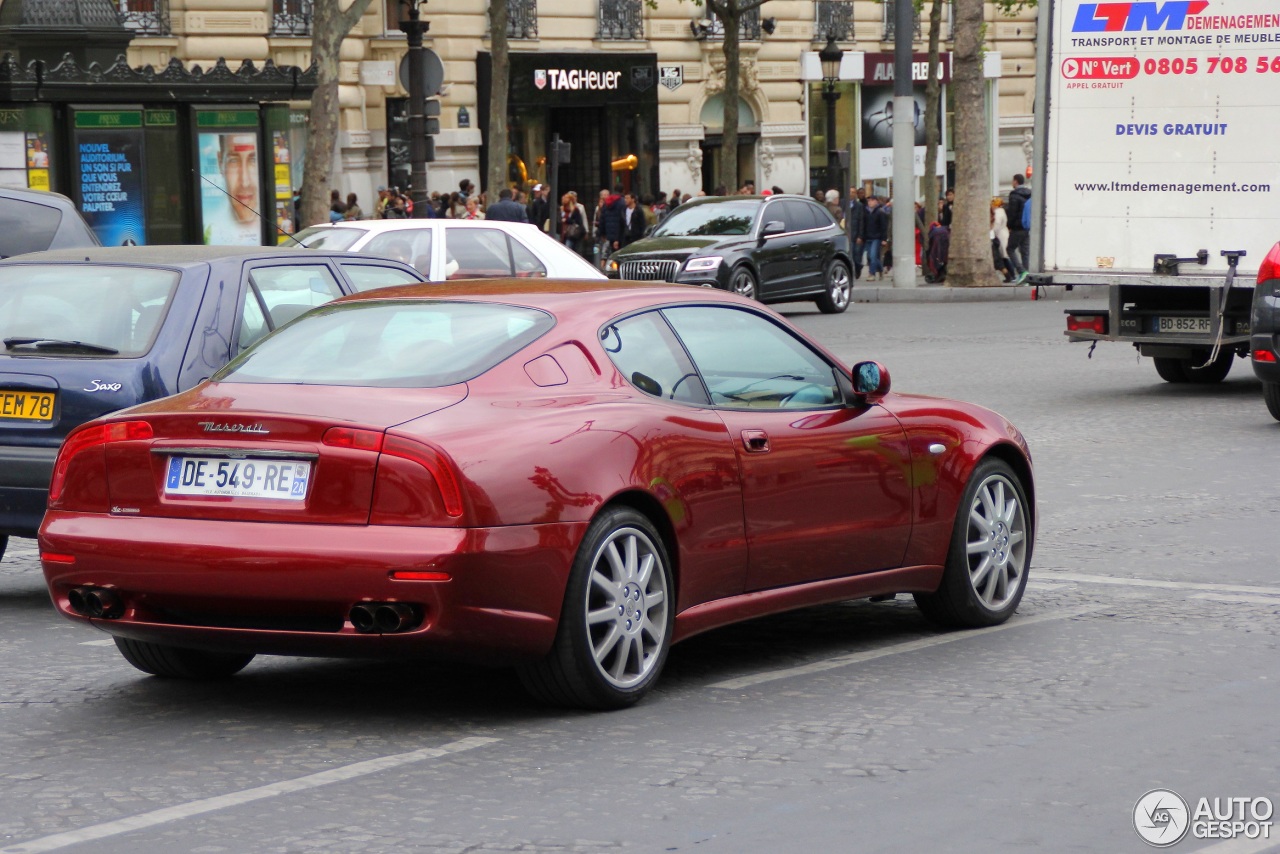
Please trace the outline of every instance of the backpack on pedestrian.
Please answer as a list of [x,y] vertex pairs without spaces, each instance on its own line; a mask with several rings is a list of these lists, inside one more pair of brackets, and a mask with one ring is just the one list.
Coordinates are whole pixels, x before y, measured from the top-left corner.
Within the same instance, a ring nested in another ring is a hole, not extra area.
[[1030,203],[1030,197],[1022,201],[1022,208],[1020,218],[1022,229],[1028,231],[1031,229],[1031,219],[1032,207]]

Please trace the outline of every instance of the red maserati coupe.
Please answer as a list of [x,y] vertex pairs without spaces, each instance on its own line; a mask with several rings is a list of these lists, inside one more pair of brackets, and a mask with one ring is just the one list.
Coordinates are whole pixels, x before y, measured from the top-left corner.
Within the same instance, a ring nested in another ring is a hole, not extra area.
[[130,664],[157,677],[217,678],[237,672],[257,654],[336,656],[443,656],[517,665],[531,693],[554,704],[613,709],[635,703],[656,683],[671,643],[728,623],[819,603],[910,591],[927,617],[952,627],[1000,624],[1016,610],[1027,582],[1035,528],[1032,468],[1025,440],[1004,417],[972,404],[890,393],[889,373],[875,361],[846,366],[768,309],[733,294],[691,287],[520,280],[371,291],[323,306],[286,325],[193,390],[92,421],[68,436],[57,458],[40,538],[41,558],[53,601],[63,615],[109,632]]

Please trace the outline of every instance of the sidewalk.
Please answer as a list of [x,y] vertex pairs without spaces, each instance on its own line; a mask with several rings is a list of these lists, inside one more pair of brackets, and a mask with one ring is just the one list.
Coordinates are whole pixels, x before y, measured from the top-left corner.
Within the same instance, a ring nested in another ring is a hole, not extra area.
[[1094,299],[1106,299],[1106,288],[1079,286],[1068,292],[1065,286],[1008,285],[985,287],[951,287],[946,284],[926,283],[922,275],[917,272],[915,288],[895,288],[891,283],[891,270],[881,282],[867,282],[865,278],[855,281],[850,300],[855,303],[952,302],[979,302],[1033,300],[1048,300],[1052,301]]

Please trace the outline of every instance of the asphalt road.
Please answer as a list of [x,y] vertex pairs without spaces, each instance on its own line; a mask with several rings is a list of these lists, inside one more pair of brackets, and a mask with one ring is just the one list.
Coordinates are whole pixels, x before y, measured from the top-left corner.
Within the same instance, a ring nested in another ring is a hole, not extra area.
[[[230,682],[201,685],[156,680],[132,670],[104,637],[56,618],[48,604],[31,541],[15,541],[0,567],[0,852],[591,852],[1135,852],[1148,850],[1133,828],[1134,803],[1150,789],[1169,788],[1185,798],[1280,797],[1277,741],[1280,511],[1271,444],[1280,434],[1245,363],[1218,387],[1170,387],[1123,345],[1071,346],[1062,338],[1062,302],[855,305],[843,316],[826,318],[803,307],[791,316],[848,360],[877,358],[890,368],[896,389],[966,398],[1002,411],[1025,431],[1036,460],[1041,518],[1029,590],[1017,617],[998,629],[946,635],[927,626],[908,599],[819,607],[706,634],[675,647],[658,690],[638,708],[610,714],[561,713],[527,701],[511,674],[442,665],[261,658]],[[1170,850],[1244,854],[1280,848],[1280,841],[1188,839]]]

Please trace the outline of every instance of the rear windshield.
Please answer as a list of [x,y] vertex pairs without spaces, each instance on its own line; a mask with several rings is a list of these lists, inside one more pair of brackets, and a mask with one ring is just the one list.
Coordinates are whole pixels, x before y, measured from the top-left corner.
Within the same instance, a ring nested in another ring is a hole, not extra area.
[[380,387],[433,388],[468,381],[484,373],[541,336],[554,325],[554,319],[543,311],[509,305],[452,301],[395,301],[342,303],[318,309],[269,336],[223,368],[213,379],[228,382]]
[[[85,355],[135,357],[147,353],[172,299],[181,274],[170,270],[124,266],[41,264],[13,264],[0,266],[0,338],[8,342],[2,353],[29,355]],[[88,348],[101,348],[99,353],[89,352]],[[87,345],[78,351],[76,345]]]
[[364,235],[364,230],[357,228],[346,228],[318,227],[312,226],[301,231],[291,240],[286,240],[283,245],[298,248],[300,243],[311,249],[324,249],[334,251],[345,251]]

